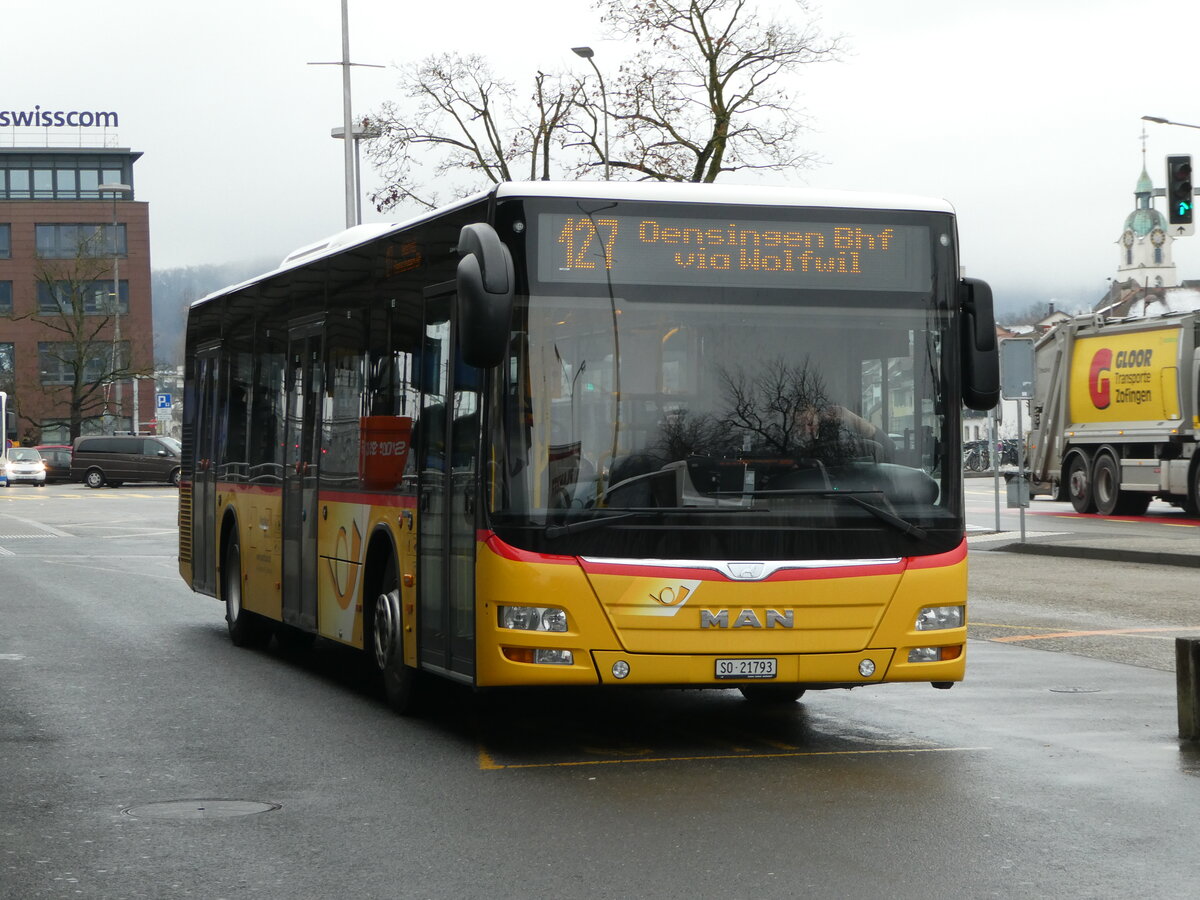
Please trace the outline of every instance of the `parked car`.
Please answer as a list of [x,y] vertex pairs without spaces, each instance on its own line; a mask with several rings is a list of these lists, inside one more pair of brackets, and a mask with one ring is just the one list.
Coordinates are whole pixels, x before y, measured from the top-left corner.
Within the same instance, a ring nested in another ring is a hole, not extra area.
[[39,445],[34,448],[39,452],[46,465],[46,478],[47,482],[65,481],[69,480],[72,449],[70,445]]
[[72,481],[85,483],[93,489],[107,485],[116,487],[125,482],[168,482],[178,486],[180,478],[181,446],[174,438],[138,435],[117,435],[113,436],[84,436],[74,439],[70,475]]
[[4,458],[4,464],[6,472],[8,485],[23,482],[44,486],[46,482],[46,469],[40,453],[32,447],[11,447],[7,452]]

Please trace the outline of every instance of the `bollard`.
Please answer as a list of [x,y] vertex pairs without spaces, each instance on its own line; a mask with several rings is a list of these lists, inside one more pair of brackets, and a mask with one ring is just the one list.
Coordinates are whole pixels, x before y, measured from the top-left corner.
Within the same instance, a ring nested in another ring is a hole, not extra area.
[[1176,663],[1179,736],[1181,740],[1192,741],[1200,741],[1200,638],[1186,638],[1178,637],[1176,641]]

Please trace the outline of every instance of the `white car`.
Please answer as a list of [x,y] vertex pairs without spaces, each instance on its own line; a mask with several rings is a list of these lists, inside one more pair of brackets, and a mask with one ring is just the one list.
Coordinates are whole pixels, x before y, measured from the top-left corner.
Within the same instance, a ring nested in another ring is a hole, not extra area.
[[46,469],[45,464],[38,450],[26,447],[15,447],[9,449],[4,460],[4,464],[8,484],[23,482],[32,483],[43,487],[46,482]]

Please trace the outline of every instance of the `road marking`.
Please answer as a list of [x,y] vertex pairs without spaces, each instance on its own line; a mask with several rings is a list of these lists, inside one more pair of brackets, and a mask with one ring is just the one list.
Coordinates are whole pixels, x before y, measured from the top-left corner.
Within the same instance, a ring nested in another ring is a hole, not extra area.
[[479,749],[479,769],[485,771],[495,771],[509,769],[524,769],[591,766],[636,763],[656,763],[701,762],[725,760],[798,758],[805,757],[832,757],[926,753],[976,752],[993,749],[985,746],[938,748],[911,748],[837,751],[815,751],[706,755],[667,757],[625,758],[565,761],[540,763],[498,763],[482,745]]
[[1200,632],[1200,626],[1186,626],[1182,627],[1138,628],[1060,632],[1022,635],[992,638],[991,642],[1010,642],[1090,636],[1121,635],[1128,635],[1182,631],[1195,631]]

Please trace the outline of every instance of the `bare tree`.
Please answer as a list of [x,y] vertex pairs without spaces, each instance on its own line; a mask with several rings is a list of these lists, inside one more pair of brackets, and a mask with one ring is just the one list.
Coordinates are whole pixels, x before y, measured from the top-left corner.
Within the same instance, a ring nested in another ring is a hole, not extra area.
[[39,343],[39,365],[42,371],[42,391],[51,401],[51,409],[67,409],[64,416],[43,415],[42,423],[69,426],[71,440],[81,434],[83,422],[109,412],[109,395],[115,383],[151,373],[131,366],[128,341],[117,342],[115,330],[120,298],[112,297],[111,250],[104,247],[104,230],[98,230],[81,238],[76,254],[69,259],[41,259],[37,273],[38,306],[34,312],[19,318],[36,318],[54,339]]
[[435,184],[456,173],[467,173],[458,193],[465,194],[485,183],[498,183],[519,177],[533,180],[550,178],[552,151],[562,144],[561,132],[579,87],[562,76],[537,71],[528,107],[519,102],[514,85],[495,76],[482,56],[449,53],[432,56],[402,71],[401,89],[416,107],[409,110],[389,101],[363,123],[380,134],[368,145],[368,156],[387,180],[386,186],[369,197],[381,211],[410,200],[431,208],[437,204],[438,194],[421,188],[420,166],[426,155],[432,158]]
[[[795,76],[802,66],[839,58],[842,38],[824,36],[810,12],[807,0],[793,0],[799,15],[786,20],[761,17],[752,0],[596,0],[603,19],[618,36],[646,47],[622,69],[608,104],[610,116],[617,126],[610,165],[641,178],[668,181],[712,182],[724,173],[748,169],[783,171],[811,166],[816,155],[798,145],[804,122],[791,94]],[[603,99],[590,94],[581,100],[590,112],[587,121],[599,124],[595,111],[603,108]],[[598,152],[596,128],[587,131],[587,143]]]
[[[590,173],[605,165],[617,177],[670,181],[714,182],[721,174],[749,169],[786,171],[812,165],[815,155],[799,145],[804,122],[790,91],[802,66],[839,58],[842,39],[824,36],[809,12],[808,0],[792,0],[801,24],[759,16],[754,0],[596,0],[596,5],[614,35],[644,49],[618,71],[612,90],[602,96],[597,80],[537,71],[530,94],[520,97],[514,85],[496,76],[482,56],[442,53],[402,70],[400,87],[406,101],[385,103],[363,123],[380,134],[368,143],[368,157],[387,183],[370,197],[380,211],[411,201],[433,208],[439,199],[425,184],[455,184],[459,196],[501,181]],[[421,168],[432,166],[431,179]]]

